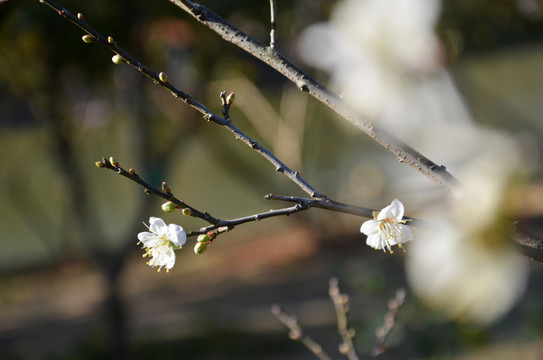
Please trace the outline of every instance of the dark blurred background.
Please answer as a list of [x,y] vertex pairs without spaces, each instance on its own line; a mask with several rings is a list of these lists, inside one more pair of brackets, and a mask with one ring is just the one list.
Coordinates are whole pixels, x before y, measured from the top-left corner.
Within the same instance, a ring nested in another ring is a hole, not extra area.
[[[387,257],[368,248],[358,230],[363,218],[316,211],[249,224],[222,236],[200,257],[192,252],[193,238],[178,254],[176,265],[168,275],[146,266],[135,237],[151,215],[193,230],[204,223],[160,210],[161,200],[146,196],[139,186],[93,165],[103,157],[115,156],[124,168],[132,168],[156,187],[165,179],[180,199],[219,218],[234,218],[281,206],[261,199],[266,193],[304,195],[292,184],[275,172],[271,165],[219,127],[201,120],[201,116],[130,67],[112,64],[111,53],[101,46],[82,43],[82,32],[36,0],[0,1],[0,218],[0,359],[314,359],[303,346],[288,339],[288,331],[270,314],[270,306],[278,302],[297,315],[302,326],[334,356],[339,357],[334,308],[327,294],[328,279],[334,275],[351,299],[350,324],[357,329],[356,348],[367,355],[375,342],[374,329],[382,323],[389,299],[398,287],[406,287],[401,251]],[[167,1],[103,1],[81,2],[65,0],[61,4],[73,13],[82,12],[89,23],[103,35],[112,35],[118,44],[152,69],[167,72],[171,82],[220,113],[219,91],[237,92],[231,115],[238,127],[278,155],[324,193],[340,201],[378,208],[391,196],[383,170],[366,154],[385,152],[363,134],[302,93],[276,73],[220,38]],[[527,132],[542,140],[543,52],[543,3],[536,0],[449,0],[444,2],[438,31],[445,47],[447,62],[477,121],[520,135]],[[541,359],[543,347],[542,267],[534,262],[528,291],[519,305],[501,321],[486,329],[448,322],[409,296],[383,359]],[[296,36],[307,26],[327,19],[335,0],[278,1],[279,40],[283,54],[300,64],[295,49]],[[268,42],[269,1],[214,1],[204,4],[261,42]],[[534,217],[543,214],[543,189],[538,166],[525,216]],[[325,83],[325,74],[307,69]]]

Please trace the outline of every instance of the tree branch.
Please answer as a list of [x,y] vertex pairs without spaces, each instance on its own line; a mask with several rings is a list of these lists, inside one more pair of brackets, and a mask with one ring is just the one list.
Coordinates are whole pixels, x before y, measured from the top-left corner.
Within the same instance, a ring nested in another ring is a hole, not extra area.
[[185,11],[226,40],[237,46],[267,64],[293,82],[299,89],[308,93],[360,129],[396,156],[400,162],[404,162],[417,170],[434,182],[448,190],[457,198],[461,197],[462,191],[458,180],[446,170],[445,166],[438,165],[395,137],[387,131],[346,105],[341,99],[278,52],[274,45],[269,47],[262,44],[237,28],[204,6],[192,0],[168,0]]
[[[262,60],[294,82],[301,90],[306,91],[345,118],[357,126],[396,155],[400,162],[406,162],[449,191],[458,199],[462,193],[458,181],[441,166],[437,165],[371,122],[347,107],[339,98],[276,51],[259,43],[203,6],[191,0],[169,0],[221,35],[222,37]],[[191,233],[190,235],[202,234],[207,231],[224,226],[222,222],[230,221],[229,226],[235,226],[243,223],[281,215],[287,215],[314,207],[366,217],[371,217],[371,210],[333,201],[310,185],[298,172],[292,170],[271,152],[242,132],[233,124],[228,114],[228,107],[224,106],[225,97],[222,93],[224,117],[217,115],[191,95],[184,92],[170,83],[165,73],[158,73],[148,68],[121,48],[111,36],[105,37],[92,28],[86,21],[80,12],[76,16],[52,0],[38,0],[53,9],[59,14],[87,33],[82,39],[88,43],[100,43],[115,53],[114,62],[125,62],[153,80],[155,84],[167,88],[176,97],[181,99],[188,105],[202,114],[205,119],[220,125],[229,130],[236,139],[240,140],[262,156],[275,167],[277,172],[281,172],[315,200],[292,197],[268,198],[293,202],[301,205],[227,221],[214,218],[204,212],[194,212],[197,216],[213,225]],[[520,244],[525,254],[536,261],[543,262],[543,239],[525,231],[517,231],[512,238]],[[139,183],[151,192],[153,188],[122,169],[121,174]],[[427,225],[424,221],[412,219],[411,224],[416,226]],[[169,195],[161,194],[155,194],[171,201]],[[195,210],[180,200],[177,205],[185,204],[190,209]]]
[[[312,207],[359,216],[368,218],[372,218],[373,214],[376,210],[371,209],[338,202],[329,198],[323,199],[312,199],[293,196],[286,196],[269,194],[264,197],[267,200],[277,200],[296,203],[312,208]],[[419,228],[429,229],[432,225],[426,221],[406,216],[401,219],[406,221],[406,225],[410,225]]]
[[271,163],[275,167],[276,171],[282,173],[301,188],[306,193],[315,198],[325,198],[326,196],[315,189],[297,172],[292,170],[274,155],[273,153],[245,134],[236,127],[229,118],[224,118],[214,113],[190,94],[184,92],[170,83],[166,74],[162,72],[158,74],[141,63],[120,47],[111,36],[105,37],[92,28],[86,21],[81,13],[75,16],[60,5],[51,0],[38,0],[54,9],[59,14],[87,33],[91,38],[84,38],[84,42],[98,42],[105,46],[118,55],[119,57],[114,56],[113,61],[117,63],[124,62],[133,67],[148,77],[154,80],[155,84],[162,86],[170,90],[174,96],[181,99],[188,105],[202,114],[205,119],[213,122],[222,126],[230,131],[236,139],[241,141],[258,153]]
[[133,169],[126,170],[120,166],[116,160],[103,158],[101,161],[96,162],[97,167],[113,170],[118,174],[141,185],[147,195],[154,195],[162,198],[174,204],[174,207],[168,212],[172,212],[176,209],[183,209],[183,214],[199,218],[209,223],[209,226],[203,227],[196,231],[191,231],[187,232],[187,236],[194,236],[208,233],[216,229],[220,229],[219,233],[231,230],[235,227],[242,224],[279,216],[288,216],[295,213],[309,209],[307,205],[300,203],[290,207],[272,210],[234,219],[224,220],[214,217],[207,212],[200,211],[174,196],[166,182],[163,182],[161,190],[154,187],[143,180],[139,176]]

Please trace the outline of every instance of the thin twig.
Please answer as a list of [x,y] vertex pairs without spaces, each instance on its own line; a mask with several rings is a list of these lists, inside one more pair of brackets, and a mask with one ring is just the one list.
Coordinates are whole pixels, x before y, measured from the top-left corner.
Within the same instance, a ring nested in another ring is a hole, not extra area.
[[332,360],[332,357],[326,353],[320,345],[311,338],[304,333],[302,328],[299,325],[296,318],[288,313],[278,305],[274,305],[271,310],[273,314],[277,317],[277,319],[285,325],[290,329],[289,335],[292,340],[300,341],[321,360]]
[[277,50],[277,44],[276,23],[277,5],[276,0],[270,0],[270,24],[271,28],[270,35],[270,47],[273,51]]
[[179,199],[170,191],[159,190],[146,182],[132,169],[126,170],[120,166],[118,162],[109,160],[105,158],[95,164],[99,167],[113,170],[118,174],[131,180],[137,183],[143,187],[146,194],[158,196],[176,205],[181,209],[190,209],[190,216],[196,217],[212,224],[219,224],[221,220],[212,216],[206,212],[202,212],[189,205],[185,202]]
[[[371,209],[338,202],[330,198],[322,199],[312,199],[293,196],[285,196],[281,195],[267,194],[264,198],[267,200],[276,200],[297,203],[310,208],[317,208],[359,216],[368,218],[372,218],[375,210]],[[419,228],[431,228],[432,225],[426,221],[406,216],[401,219],[407,222],[405,224]]]
[[338,284],[338,280],[335,278],[331,278],[329,282],[329,294],[333,302],[336,311],[338,331],[343,340],[339,347],[340,352],[350,360],[358,360],[359,358],[354,347],[352,340],[355,334],[355,330],[351,328],[348,328],[347,317],[346,315],[349,310],[349,297],[345,294],[341,294]]
[[395,297],[388,302],[388,307],[389,309],[385,316],[385,321],[383,325],[376,330],[376,345],[372,352],[372,358],[375,359],[381,355],[385,350],[385,346],[386,340],[391,331],[395,325],[396,319],[397,314],[400,307],[404,304],[406,297],[406,293],[404,289],[401,288],[396,291]]
[[457,179],[446,170],[445,166],[438,165],[395,137],[387,131],[346,105],[342,99],[299,68],[275,49],[270,50],[271,48],[264,45],[240,30],[204,6],[192,0],[168,0],[196,18],[200,22],[220,35],[227,41],[239,47],[270,66],[279,72],[295,84],[301,90],[307,92],[360,129],[396,156],[398,160],[411,166],[426,176],[431,180],[451,192],[456,198],[460,198],[462,194],[461,187]]
[[160,197],[175,204],[180,209],[184,209],[188,215],[202,219],[211,225],[199,228],[199,230],[187,232],[187,236],[193,236],[207,233],[215,229],[224,228],[231,230],[236,226],[250,222],[254,222],[273,217],[282,216],[288,216],[295,213],[309,209],[309,207],[302,204],[297,204],[293,206],[285,208],[271,210],[264,212],[234,219],[224,220],[212,216],[207,212],[202,212],[191,206],[174,196],[166,182],[162,184],[163,189],[158,189],[147,183],[132,169],[126,170],[120,166],[118,162],[104,158],[95,164],[99,167],[113,170],[118,174],[127,178],[137,183],[143,187],[146,194]]

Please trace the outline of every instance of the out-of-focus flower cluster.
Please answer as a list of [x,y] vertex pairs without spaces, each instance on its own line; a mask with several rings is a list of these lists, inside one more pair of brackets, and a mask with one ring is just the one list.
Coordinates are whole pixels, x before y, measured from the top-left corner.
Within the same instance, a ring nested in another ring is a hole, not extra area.
[[306,62],[329,72],[332,78],[332,86],[342,95],[346,101],[359,109],[362,113],[371,117],[382,116],[391,104],[403,102],[415,84],[404,79],[411,77],[417,78],[422,75],[435,72],[440,66],[440,48],[434,30],[440,8],[440,1],[402,0],[346,0],[339,3],[332,15],[330,22],[314,25],[302,33],[300,40],[300,52]]
[[[445,165],[464,185],[462,199],[455,199],[413,171],[409,173],[394,163],[407,205],[418,210],[416,216],[436,224],[434,228],[418,230],[407,254],[406,266],[409,282],[416,295],[430,306],[442,310],[452,318],[487,324],[497,319],[509,310],[524,292],[528,272],[526,263],[515,250],[511,237],[511,229],[515,213],[520,207],[516,193],[520,189],[525,171],[520,148],[509,136],[480,128],[473,123],[460,95],[447,71],[442,67],[439,42],[434,32],[441,5],[438,0],[345,0],[338,3],[329,22],[315,25],[304,31],[300,38],[300,50],[306,63],[329,72],[333,87],[349,105],[391,131],[426,155]],[[388,239],[404,239],[379,226],[381,218],[376,218],[360,229],[368,235],[368,244],[377,248],[387,248],[395,244]]]

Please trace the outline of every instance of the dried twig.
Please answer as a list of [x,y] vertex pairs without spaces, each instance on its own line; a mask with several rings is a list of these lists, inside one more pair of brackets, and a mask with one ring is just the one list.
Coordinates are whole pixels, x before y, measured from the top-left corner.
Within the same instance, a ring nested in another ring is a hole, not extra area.
[[401,288],[397,290],[394,298],[389,300],[388,305],[389,309],[385,316],[385,320],[383,325],[376,330],[376,345],[372,352],[372,358],[375,359],[381,355],[385,350],[385,343],[388,336],[395,324],[396,317],[399,309],[404,303],[406,298],[406,293],[404,289]]
[[358,360],[359,358],[354,347],[352,340],[355,334],[355,330],[351,328],[348,328],[347,313],[349,310],[349,297],[345,294],[341,294],[338,284],[338,281],[335,277],[329,280],[329,294],[333,302],[336,312],[338,330],[343,340],[339,347],[340,352],[350,360]]
[[300,341],[321,360],[332,360],[331,356],[326,353],[321,346],[311,338],[304,333],[302,329],[299,325],[296,318],[288,313],[278,305],[274,305],[271,310],[274,315],[278,318],[278,320],[288,327],[290,330],[289,335],[292,340]]

